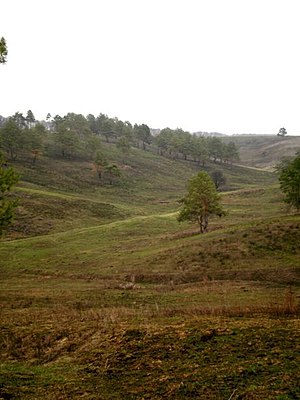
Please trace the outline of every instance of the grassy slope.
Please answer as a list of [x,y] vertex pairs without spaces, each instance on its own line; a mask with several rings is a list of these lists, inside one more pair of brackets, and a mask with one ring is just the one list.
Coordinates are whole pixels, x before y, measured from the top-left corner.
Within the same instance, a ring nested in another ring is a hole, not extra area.
[[[86,398],[91,399],[189,399],[228,399],[234,392],[234,399],[296,399],[299,395],[297,384],[297,354],[295,350],[299,328],[297,305],[299,295],[300,217],[286,212],[278,189],[271,174],[248,169],[245,175],[239,167],[225,170],[229,187],[241,189],[223,194],[223,203],[229,213],[224,219],[212,219],[210,233],[201,237],[193,234],[196,227],[185,224],[179,225],[176,220],[177,201],[183,194],[187,178],[195,172],[195,167],[135,151],[135,157],[123,161],[116,151],[114,158],[124,169],[123,181],[116,187],[100,187],[88,165],[58,162],[54,165],[44,158],[37,169],[20,164],[25,179],[18,191],[22,206],[15,230],[0,244],[1,308],[1,341],[0,392],[3,398],[44,399]],[[32,216],[41,219],[32,221],[31,231],[24,230]]]
[[223,139],[226,141],[234,141],[238,146],[241,159],[244,165],[247,165],[259,168],[272,169],[276,166],[283,157],[293,157],[297,151],[300,151],[300,136],[292,136],[282,137],[267,135],[241,135],[239,136],[233,136]]

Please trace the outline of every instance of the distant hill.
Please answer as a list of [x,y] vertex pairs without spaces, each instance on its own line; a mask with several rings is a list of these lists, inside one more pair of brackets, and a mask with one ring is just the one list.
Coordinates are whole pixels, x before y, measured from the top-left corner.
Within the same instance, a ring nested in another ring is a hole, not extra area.
[[233,141],[238,147],[240,156],[241,164],[264,169],[273,169],[283,157],[291,157],[295,155],[297,151],[300,151],[300,136],[288,136],[284,137],[272,135],[235,135],[233,136],[228,136],[223,138],[224,141]]
[[206,132],[198,131],[193,133],[197,136],[210,137],[222,137],[227,136],[226,134],[215,132]]

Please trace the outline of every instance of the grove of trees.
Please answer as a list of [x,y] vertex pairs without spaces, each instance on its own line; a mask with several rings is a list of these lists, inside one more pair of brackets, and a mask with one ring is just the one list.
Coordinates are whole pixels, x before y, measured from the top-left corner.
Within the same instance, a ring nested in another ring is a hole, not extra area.
[[203,165],[210,160],[216,163],[231,163],[239,160],[238,150],[234,142],[224,143],[220,138],[214,137],[208,137],[193,135],[181,129],[173,130],[169,128],[164,128],[158,135],[154,137],[153,142],[157,145],[159,154],[174,158],[175,159],[182,159],[197,162]]
[[34,165],[42,152],[51,157],[60,157],[68,159],[83,159],[95,162],[97,154],[103,151],[103,142],[115,144],[125,158],[129,153],[132,146],[137,148],[158,153],[163,156],[174,159],[179,159],[204,165],[207,161],[229,164],[239,160],[238,150],[234,142],[225,143],[218,137],[203,137],[191,134],[181,129],[175,129],[165,128],[154,136],[147,124],[133,125],[127,121],[123,122],[117,118],[111,118],[101,113],[97,116],[90,114],[85,117],[81,114],[69,113],[64,116],[56,115],[52,118],[49,112],[44,121],[37,121],[32,111],[28,110],[26,116],[19,112],[7,118],[0,118],[0,128],[1,146],[10,160],[16,160],[21,153],[29,155]]

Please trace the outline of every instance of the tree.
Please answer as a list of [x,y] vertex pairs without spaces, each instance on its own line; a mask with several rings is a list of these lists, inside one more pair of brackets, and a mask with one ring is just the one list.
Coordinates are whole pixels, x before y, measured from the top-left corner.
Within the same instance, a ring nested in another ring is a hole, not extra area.
[[281,128],[280,128],[278,133],[277,136],[283,136],[283,137],[287,135],[287,130],[283,127]]
[[86,118],[86,119],[88,123],[89,128],[93,133],[98,134],[99,132],[96,119],[94,115],[92,114],[88,114]]
[[9,225],[12,221],[14,214],[14,210],[18,203],[14,200],[7,199],[7,192],[9,192],[13,185],[15,185],[18,181],[19,177],[13,168],[9,168],[4,161],[1,152],[0,155],[0,236],[2,236],[3,232]]
[[123,156],[128,155],[130,151],[130,144],[128,138],[124,136],[122,136],[117,140],[116,144],[117,148],[123,153]]
[[109,181],[109,184],[112,185],[115,179],[120,177],[121,176],[121,172],[117,165],[115,164],[109,164],[105,166],[104,171],[104,172],[107,177]]
[[10,160],[16,160],[19,150],[23,148],[24,143],[23,142],[22,131],[17,122],[13,118],[9,118],[1,129],[0,131],[1,141],[1,145],[6,151],[10,156]]
[[27,124],[28,128],[31,128],[33,125],[35,121],[35,118],[33,112],[30,110],[28,110],[26,118],[25,117]]
[[102,151],[98,150],[100,151],[97,151],[95,160],[94,161],[94,166],[95,170],[97,173],[100,180],[102,179],[105,168],[108,165],[107,160]]
[[143,150],[146,150],[146,144],[150,144],[152,140],[152,136],[150,130],[150,128],[145,124],[143,124],[139,125],[135,124],[133,129],[134,135],[138,142],[141,142]]
[[68,113],[66,116],[62,117],[57,114],[54,118],[54,125],[55,129],[54,136],[54,142],[58,147],[63,158],[67,157],[72,158],[78,154],[82,140],[81,139],[85,138],[87,133],[90,133],[90,131],[87,127],[87,122],[83,116],[79,114]]
[[24,147],[28,150],[29,150],[32,156],[32,164],[35,165],[38,157],[41,153],[43,148],[43,139],[45,135],[46,131],[46,130],[45,126],[39,123],[36,126],[26,131]]
[[98,135],[94,134],[90,134],[86,139],[84,149],[86,154],[89,158],[94,159],[98,152],[102,152],[103,149],[102,142],[101,138]]
[[155,141],[161,155],[164,155],[164,152],[168,151],[171,142],[173,138],[174,134],[173,130],[167,127],[167,128],[162,129],[158,135],[156,136]]
[[11,117],[13,119],[20,129],[24,129],[27,128],[26,122],[26,118],[23,115],[23,113],[17,112]]
[[226,183],[226,179],[222,171],[220,170],[215,170],[211,173],[211,177],[216,187],[216,189],[220,189],[218,188]]
[[295,158],[291,160],[286,160],[282,161],[280,165],[276,168],[279,172],[279,177],[280,187],[285,195],[285,202],[289,204],[293,207],[299,212],[300,208],[300,152],[298,152]]
[[7,60],[6,59],[8,53],[6,41],[3,36],[0,40],[0,63],[5,64]]
[[74,156],[78,150],[79,146],[79,139],[77,135],[72,131],[67,128],[63,123],[62,125],[60,125],[55,134],[55,141],[56,143],[60,149],[61,154],[63,158],[70,158],[74,157]]
[[205,162],[208,160],[209,156],[206,138],[202,137],[198,137],[194,135],[193,134],[192,140],[193,138],[193,148],[191,153],[192,157],[204,166]]
[[239,161],[239,153],[237,148],[234,142],[233,143],[232,141],[227,144],[224,144],[224,161],[228,163],[228,162],[231,163],[235,161]]
[[223,158],[224,154],[224,147],[223,143],[221,139],[217,137],[209,137],[208,140],[208,146],[209,156],[213,159],[216,164],[217,160],[218,160],[221,162]]
[[181,201],[183,207],[178,216],[178,220],[179,222],[187,220],[193,222],[198,222],[200,229],[200,233],[204,233],[207,232],[209,216],[212,215],[216,215],[221,216],[225,214],[219,202],[220,201],[220,197],[212,180],[207,172],[199,172],[197,175],[190,179],[188,186],[188,193]]
[[109,138],[113,136],[114,134],[113,130],[114,128],[114,121],[107,116],[107,115],[100,113],[98,117],[96,119],[97,132],[105,136],[107,142],[109,142]]

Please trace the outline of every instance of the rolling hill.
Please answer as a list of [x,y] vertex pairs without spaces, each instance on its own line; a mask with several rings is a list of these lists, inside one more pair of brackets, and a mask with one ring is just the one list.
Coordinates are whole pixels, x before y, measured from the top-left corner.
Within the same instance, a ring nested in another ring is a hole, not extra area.
[[[299,339],[299,301],[300,217],[286,208],[274,174],[261,168],[212,164],[206,166],[208,172],[221,168],[228,181],[222,193],[222,203],[227,212],[225,218],[212,218],[208,234],[198,236],[195,225],[177,223],[178,201],[185,193],[187,180],[200,169],[195,163],[173,160],[134,148],[126,157],[112,144],[106,144],[106,151],[123,172],[116,185],[101,184],[90,163],[41,157],[35,167],[22,158],[14,164],[23,177],[13,195],[19,198],[19,207],[14,225],[0,243],[1,331],[0,398],[23,399],[170,399],[296,399],[299,395],[296,345]],[[250,167],[260,145],[250,142],[250,151],[243,143],[246,162]],[[268,147],[277,154],[278,146]]]
[[300,136],[285,136],[287,137],[264,135],[239,135],[223,138],[224,141],[233,141],[238,146],[241,160],[243,165],[249,165],[258,168],[273,170],[283,157],[293,157],[297,151],[300,151]]

